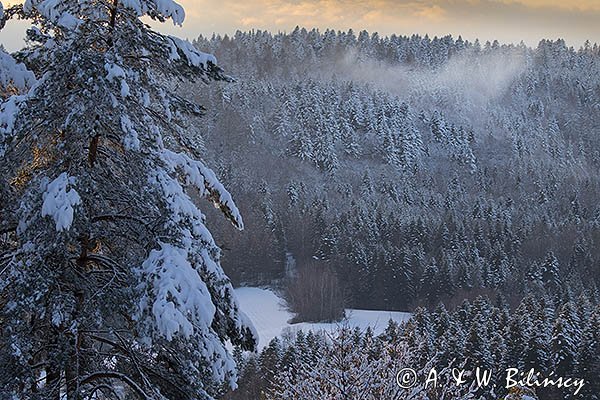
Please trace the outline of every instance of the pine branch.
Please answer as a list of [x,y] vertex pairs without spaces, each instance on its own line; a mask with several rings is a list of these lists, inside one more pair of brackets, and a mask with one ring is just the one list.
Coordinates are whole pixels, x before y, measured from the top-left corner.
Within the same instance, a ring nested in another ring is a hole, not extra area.
[[141,387],[134,382],[131,378],[124,374],[116,372],[110,371],[100,371],[88,375],[84,377],[79,381],[81,386],[103,379],[115,379],[120,381],[126,384],[137,393],[140,398],[149,400],[151,399]]

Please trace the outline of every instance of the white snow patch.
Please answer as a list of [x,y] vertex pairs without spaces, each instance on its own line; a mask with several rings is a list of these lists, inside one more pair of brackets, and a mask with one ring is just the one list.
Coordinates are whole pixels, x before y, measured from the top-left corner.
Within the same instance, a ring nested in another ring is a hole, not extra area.
[[176,153],[165,148],[161,155],[171,172],[175,172],[178,167],[185,173],[186,185],[192,185],[198,189],[203,196],[211,196],[210,191],[218,194],[218,204],[226,206],[233,218],[233,221],[240,230],[243,229],[243,221],[240,213],[231,195],[219,181],[213,171],[201,162],[193,159],[182,153]]
[[[24,64],[18,62],[10,55],[0,49],[0,88],[5,90],[9,88],[16,89],[16,92],[3,101],[0,101],[0,144],[4,141],[5,137],[12,134],[21,104],[25,101],[26,95],[18,95],[25,92],[29,88],[33,88],[37,82],[33,73],[26,68]],[[0,145],[0,158],[3,154],[4,150]],[[2,12],[1,3],[0,5],[0,13]]]
[[188,64],[197,67],[201,66],[206,67],[207,62],[210,62],[217,66],[217,60],[214,55],[202,52],[197,49],[188,41],[172,36],[168,36],[172,44],[170,50],[170,60],[176,60],[180,59],[178,50],[183,53]]
[[148,91],[145,91],[144,89],[142,96],[142,102],[144,106],[145,107],[149,107],[151,104],[150,97]]
[[31,86],[36,82],[34,74],[27,69],[25,65],[16,61],[12,56],[5,52],[0,50],[0,85],[5,86],[12,85],[22,91]]
[[142,16],[144,13],[141,2],[138,0],[120,0],[121,3],[124,7],[129,8],[135,11],[138,16]]
[[64,319],[62,314],[60,310],[56,309],[54,309],[52,313],[52,317],[51,321],[52,323],[55,327],[59,327],[62,323]]
[[61,14],[57,21],[57,25],[58,25],[70,30],[74,30],[78,28],[82,21],[71,14],[67,12]]
[[121,97],[126,97],[130,95],[130,88],[125,79],[126,75],[125,71],[119,66],[113,63],[105,63],[105,69],[107,74],[105,78],[111,82],[117,79],[120,81],[120,91]]
[[2,142],[4,135],[10,135],[13,131],[14,126],[17,117],[21,102],[24,100],[24,96],[12,96],[0,105],[0,142]]
[[201,240],[209,246],[215,246],[214,239],[204,224],[205,217],[185,192],[179,181],[173,178],[163,170],[157,170],[153,176],[150,176],[149,183],[152,185],[160,188],[164,194],[164,198],[167,203],[172,215],[168,222],[166,223],[166,227],[172,227],[182,223],[190,223],[192,230],[184,229],[180,230],[182,235],[181,239],[185,246],[191,246],[192,242],[192,234]]
[[178,25],[182,25],[185,18],[185,12],[182,6],[175,2],[171,0],[152,0],[156,8],[163,16],[172,18],[174,24]]
[[63,0],[44,0],[36,4],[32,0],[27,0],[23,6],[25,12],[31,11],[34,7],[44,16],[57,25],[70,30],[75,29],[83,22],[79,19],[72,14],[64,10],[65,6]]
[[295,316],[286,309],[284,300],[276,295],[272,290],[252,287],[243,287],[234,289],[241,310],[252,322],[258,334],[259,339],[258,348],[265,348],[274,337],[280,336],[287,331],[294,332],[301,330],[306,331],[310,330],[315,331],[332,331],[345,322],[352,327],[357,327],[362,330],[371,327],[375,335],[383,333],[390,319],[399,323],[406,321],[411,317],[411,313],[392,311],[381,311],[350,309],[346,309],[346,316],[343,321],[331,323],[304,323],[290,324],[289,321]]
[[51,216],[54,220],[56,224],[56,230],[60,232],[69,229],[73,221],[74,211],[73,206],[80,204],[81,199],[75,189],[68,189],[67,186],[75,183],[75,177],[69,177],[67,173],[63,172],[54,180],[47,185],[46,190],[43,194],[42,217]]
[[129,86],[125,80],[126,79],[122,79],[121,82],[121,96],[124,97],[128,97],[130,93],[130,89]]
[[125,137],[123,139],[123,144],[126,150],[134,150],[139,151],[140,147],[140,143],[137,132],[134,128],[133,123],[127,115],[123,115],[121,118],[121,126],[122,130],[125,134]]
[[152,311],[159,331],[164,335],[167,340],[171,340],[175,334],[180,333],[188,337],[194,332],[194,328],[207,327],[211,325],[216,310],[207,287],[188,259],[188,252],[184,249],[165,243],[161,243],[161,249],[152,251],[142,266],[144,272],[154,277],[152,292],[154,300],[152,306]]
[[163,16],[172,19],[175,25],[182,25],[185,18],[185,12],[182,6],[171,0],[120,0],[122,5],[135,11],[138,16],[141,16],[147,13],[151,10],[155,10]]
[[107,80],[112,81],[116,78],[124,78],[125,76],[125,71],[119,66],[113,63],[106,63],[105,65],[105,69],[107,73],[106,78]]

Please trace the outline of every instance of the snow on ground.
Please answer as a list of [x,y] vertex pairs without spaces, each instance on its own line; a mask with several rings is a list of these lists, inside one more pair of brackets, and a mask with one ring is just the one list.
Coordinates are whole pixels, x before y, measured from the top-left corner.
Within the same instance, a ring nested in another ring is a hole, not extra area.
[[363,330],[370,326],[376,334],[382,333],[386,327],[390,318],[400,323],[410,318],[410,313],[390,311],[381,311],[346,309],[346,317],[344,321],[333,323],[303,323],[291,324],[287,322],[293,318],[293,314],[286,310],[284,300],[276,295],[272,290],[252,287],[242,287],[235,290],[241,310],[252,320],[259,336],[259,350],[264,347],[275,337],[287,332],[295,332],[301,329],[305,331],[331,330],[342,324],[346,323],[350,326],[359,328]]

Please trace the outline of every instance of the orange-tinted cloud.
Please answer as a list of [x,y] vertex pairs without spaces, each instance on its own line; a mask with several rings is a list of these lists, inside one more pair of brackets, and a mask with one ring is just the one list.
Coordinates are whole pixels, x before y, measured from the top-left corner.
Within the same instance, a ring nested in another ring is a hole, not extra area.
[[600,2],[597,0],[579,0],[575,1],[563,0],[501,0],[502,2],[510,4],[511,3],[517,3],[522,4],[526,6],[533,7],[553,7],[561,9],[570,10],[576,10],[587,11],[591,10],[600,11]]
[[[260,29],[275,31],[291,31],[296,25],[308,28],[346,30],[351,28],[358,32],[364,29],[384,35],[395,33],[399,34],[460,35],[471,40],[479,37],[482,41],[497,39],[502,42],[518,42],[522,40],[533,46],[542,38],[563,38],[570,44],[579,46],[587,39],[593,41],[600,36],[600,0],[365,0],[178,0],[186,9],[186,20],[183,27],[175,27],[171,24],[152,24],[159,30],[182,37],[195,38],[200,34],[209,35],[213,33],[231,34],[238,30]],[[12,23],[8,30],[0,32],[0,43],[6,44],[8,48],[15,49],[22,36],[25,26]]]
[[364,29],[382,34],[408,34],[417,33],[433,35],[460,34],[469,39],[479,38],[483,40],[497,39],[504,42],[518,42],[522,40],[534,46],[541,38],[564,38],[573,45],[580,45],[587,39],[592,41],[600,35],[600,0],[567,1],[563,0],[249,0],[241,2],[233,0],[180,0],[189,12],[187,24],[179,33],[192,38],[199,33],[232,33],[236,30],[259,29],[290,31],[297,25],[309,28],[353,29],[357,31]]

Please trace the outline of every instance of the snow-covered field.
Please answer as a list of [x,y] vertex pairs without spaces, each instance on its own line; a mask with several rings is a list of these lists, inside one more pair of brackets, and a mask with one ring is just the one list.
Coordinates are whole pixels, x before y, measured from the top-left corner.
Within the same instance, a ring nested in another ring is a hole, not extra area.
[[291,324],[287,322],[293,318],[293,314],[286,310],[284,300],[279,297],[271,290],[251,287],[242,287],[235,290],[241,309],[253,322],[259,336],[259,349],[265,347],[274,337],[279,336],[288,331],[295,332],[300,329],[307,331],[330,330],[341,324],[347,324],[353,327],[358,327],[363,330],[370,326],[376,334],[383,332],[390,318],[398,322],[404,322],[410,317],[410,313],[387,311],[381,311],[346,309],[346,320],[335,323],[305,323]]

